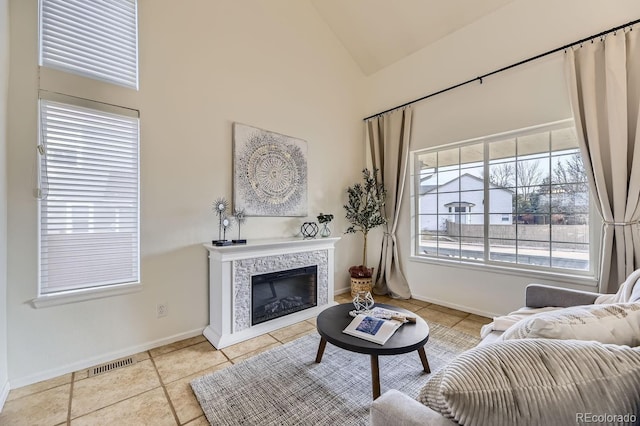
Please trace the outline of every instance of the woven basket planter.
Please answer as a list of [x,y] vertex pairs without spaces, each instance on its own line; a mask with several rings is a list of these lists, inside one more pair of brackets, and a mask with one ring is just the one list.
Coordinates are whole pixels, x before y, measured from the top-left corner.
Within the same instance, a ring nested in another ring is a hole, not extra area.
[[355,297],[356,293],[360,291],[365,291],[372,292],[372,284],[373,280],[371,277],[365,278],[357,278],[351,277],[351,297]]

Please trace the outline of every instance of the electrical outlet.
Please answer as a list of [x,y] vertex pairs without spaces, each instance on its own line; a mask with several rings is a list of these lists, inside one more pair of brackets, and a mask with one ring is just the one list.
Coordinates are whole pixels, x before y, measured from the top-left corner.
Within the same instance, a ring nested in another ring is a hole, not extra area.
[[159,318],[164,317],[168,315],[168,307],[166,302],[164,303],[158,303],[156,307],[157,314],[157,318]]

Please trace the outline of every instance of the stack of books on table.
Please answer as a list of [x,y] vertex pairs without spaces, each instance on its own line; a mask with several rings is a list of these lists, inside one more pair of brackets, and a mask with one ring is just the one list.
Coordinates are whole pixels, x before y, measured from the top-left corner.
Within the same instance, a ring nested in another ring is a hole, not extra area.
[[405,318],[404,314],[377,307],[369,311],[357,314],[351,322],[343,331],[344,333],[382,345],[387,341],[404,322],[410,321]]

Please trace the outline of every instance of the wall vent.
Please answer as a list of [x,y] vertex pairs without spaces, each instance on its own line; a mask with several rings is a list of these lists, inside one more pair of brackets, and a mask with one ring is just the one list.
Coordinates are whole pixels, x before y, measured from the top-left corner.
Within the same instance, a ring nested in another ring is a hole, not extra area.
[[88,376],[90,377],[105,373],[111,371],[128,366],[134,365],[136,362],[133,357],[127,357],[92,367],[88,371]]

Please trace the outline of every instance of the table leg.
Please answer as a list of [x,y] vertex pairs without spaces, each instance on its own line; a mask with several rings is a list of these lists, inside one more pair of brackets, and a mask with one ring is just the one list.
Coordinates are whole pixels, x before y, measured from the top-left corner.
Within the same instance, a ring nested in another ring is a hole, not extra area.
[[419,355],[423,366],[423,370],[427,373],[431,372],[424,348],[425,347],[420,347],[418,350]]
[[325,338],[323,337],[322,336],[319,345],[315,362],[318,363],[320,363],[322,359],[323,355],[326,345],[327,342]]
[[379,372],[378,355],[373,355],[372,353],[371,358],[371,364],[372,382],[372,386],[373,400],[377,399],[380,395],[380,381]]

